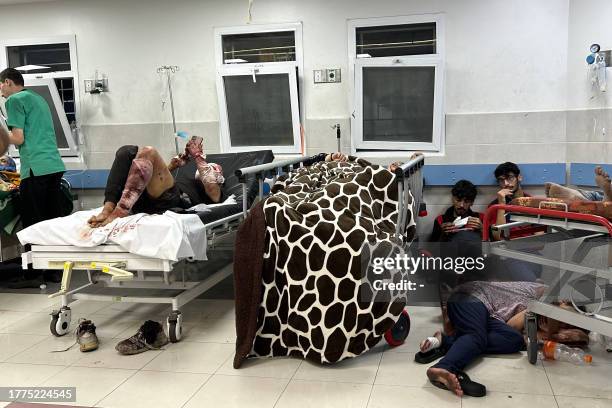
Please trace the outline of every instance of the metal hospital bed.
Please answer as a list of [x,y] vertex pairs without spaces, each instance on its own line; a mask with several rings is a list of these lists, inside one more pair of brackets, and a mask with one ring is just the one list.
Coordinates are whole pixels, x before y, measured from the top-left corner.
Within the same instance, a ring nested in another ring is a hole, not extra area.
[[[553,271],[550,287],[540,299],[530,302],[526,316],[526,326],[528,341],[527,349],[529,361],[534,365],[537,360],[538,345],[537,336],[537,315],[544,316],[608,336],[612,336],[612,289],[612,221],[600,216],[566,211],[542,208],[543,202],[538,208],[510,205],[494,205],[487,210],[483,227],[483,251],[485,256],[492,255],[538,264]],[[513,227],[532,224],[546,226],[546,234],[494,242],[490,242],[490,228],[494,223],[499,210],[504,210],[508,216],[507,224],[491,227],[506,232]],[[553,305],[550,300],[570,299],[576,311],[569,310]]]
[[[182,319],[180,308],[232,274],[233,265],[231,261],[202,279],[186,281],[184,272],[175,272],[176,263],[169,260],[147,257],[130,253],[117,245],[104,244],[96,247],[88,248],[63,245],[32,245],[30,250],[22,254],[23,269],[31,264],[34,269],[58,269],[64,271],[60,292],[53,295],[61,298],[61,308],[52,312],[50,326],[53,335],[60,336],[67,334],[70,329],[71,314],[70,303],[75,300],[91,300],[136,303],[169,304],[173,307],[166,321],[169,338],[174,343],[182,338]],[[208,155],[208,160],[220,164],[224,170],[226,181],[223,189],[224,195],[235,194],[236,205],[216,207],[213,211],[198,214],[205,226],[207,255],[213,255],[215,250],[232,249],[237,228],[257,198],[263,199],[265,179],[271,176],[274,182],[277,177],[298,167],[307,166],[325,159],[325,154],[273,162],[274,156],[271,151]],[[399,208],[409,205],[418,210],[422,205],[422,193],[423,183],[421,169],[424,163],[423,155],[400,166],[395,172],[398,183]],[[85,271],[88,282],[78,287],[71,287],[72,271]],[[131,295],[136,290],[159,290],[179,292],[173,296]],[[195,166],[191,163],[179,170],[175,177],[186,177],[194,181]],[[407,224],[405,211],[401,211],[398,226]],[[204,261],[198,269],[206,270],[210,261]],[[94,288],[102,289],[91,293]],[[115,293],[103,293],[110,290]]]
[[[53,311],[49,330],[56,336],[68,334],[71,318],[70,303],[74,300],[90,300],[137,303],[155,303],[171,304],[172,310],[167,319],[167,328],[171,342],[179,341],[182,335],[182,324],[181,307],[202,294],[233,273],[231,261],[215,271],[207,271],[210,261],[202,261],[200,269],[206,272],[204,280],[186,281],[185,272],[174,272],[176,262],[169,260],[142,256],[128,252],[118,245],[106,244],[88,248],[65,245],[32,245],[29,251],[22,253],[22,266],[25,270],[31,264],[34,269],[58,269],[64,271],[60,292],[53,295],[61,298],[61,309]],[[270,150],[228,154],[209,154],[208,160],[219,164],[223,167],[226,179],[223,189],[224,196],[235,195],[236,204],[215,207],[210,211],[197,214],[205,226],[207,255],[209,259],[218,251],[232,249],[234,236],[239,224],[258,195],[263,196],[263,177],[248,177],[263,165],[267,164],[278,171],[285,170],[297,163],[311,159],[304,157],[290,161],[272,163],[274,156]],[[191,162],[179,169],[175,177],[194,181],[195,164]],[[73,271],[86,271],[87,282],[77,287],[71,287]],[[141,290],[161,290],[173,293],[169,296],[132,295]],[[199,201],[192,194],[203,194],[202,189],[196,188],[189,194],[192,201]],[[107,288],[112,293],[103,293]]]

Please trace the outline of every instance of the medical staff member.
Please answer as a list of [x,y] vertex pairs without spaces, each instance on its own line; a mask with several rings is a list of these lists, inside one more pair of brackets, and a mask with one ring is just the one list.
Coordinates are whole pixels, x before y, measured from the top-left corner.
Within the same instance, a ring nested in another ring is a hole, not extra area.
[[58,151],[54,126],[49,106],[44,98],[31,90],[24,88],[24,78],[16,69],[8,68],[0,72],[0,92],[6,99],[7,124],[9,129],[9,142],[17,146],[20,156],[20,174],[21,178],[20,193],[23,226],[27,227],[41,221],[62,216],[61,180],[65,167]]

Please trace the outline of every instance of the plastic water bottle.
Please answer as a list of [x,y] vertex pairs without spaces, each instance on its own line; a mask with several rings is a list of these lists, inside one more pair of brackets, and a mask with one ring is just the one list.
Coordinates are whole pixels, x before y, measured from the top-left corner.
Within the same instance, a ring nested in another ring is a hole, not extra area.
[[548,360],[553,360],[570,362],[576,365],[589,365],[592,361],[592,355],[586,353],[582,350],[578,348],[573,348],[563,344],[552,341],[545,341],[543,345],[543,355]]

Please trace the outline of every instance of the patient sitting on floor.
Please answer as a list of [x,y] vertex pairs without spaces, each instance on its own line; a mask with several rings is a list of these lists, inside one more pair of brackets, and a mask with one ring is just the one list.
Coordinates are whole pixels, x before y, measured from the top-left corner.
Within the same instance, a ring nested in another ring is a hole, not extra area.
[[612,201],[612,186],[610,176],[599,166],[597,166],[594,171],[595,175],[595,182],[602,191],[581,190],[569,188],[555,183],[546,183],[545,188],[546,196],[550,198],[555,198],[571,200],[605,201],[608,202]]
[[142,212],[152,214],[161,213],[173,208],[187,208],[192,205],[182,197],[181,185],[176,183],[171,171],[183,166],[191,159],[195,161],[197,169],[195,177],[201,181],[205,196],[209,200],[208,204],[221,202],[222,192],[220,187],[224,182],[221,165],[211,163],[207,164],[201,137],[193,136],[186,146],[184,153],[172,159],[168,166],[155,148],[147,146],[143,147],[129,145],[119,148],[109,174],[105,191],[105,200],[102,212],[88,220],[89,225],[94,228],[106,225],[117,218],[125,217],[131,212],[138,213]]

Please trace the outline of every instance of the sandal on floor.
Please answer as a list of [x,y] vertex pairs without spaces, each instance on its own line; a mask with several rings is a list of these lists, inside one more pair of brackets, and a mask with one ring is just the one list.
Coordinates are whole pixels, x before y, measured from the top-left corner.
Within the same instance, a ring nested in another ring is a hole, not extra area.
[[486,387],[481,384],[471,380],[469,376],[463,371],[458,371],[454,374],[456,374],[458,380],[463,391],[464,395],[475,397],[484,397],[486,394]]
[[[477,383],[473,381],[462,371],[458,371],[455,375],[456,375],[464,395],[475,397],[482,397],[486,395],[486,388],[484,385]],[[430,381],[433,385],[444,390],[448,390],[448,388],[443,382],[431,380]]]
[[415,362],[421,364],[428,364],[444,356],[447,352],[441,347],[436,348],[425,352],[416,352],[414,360]]

